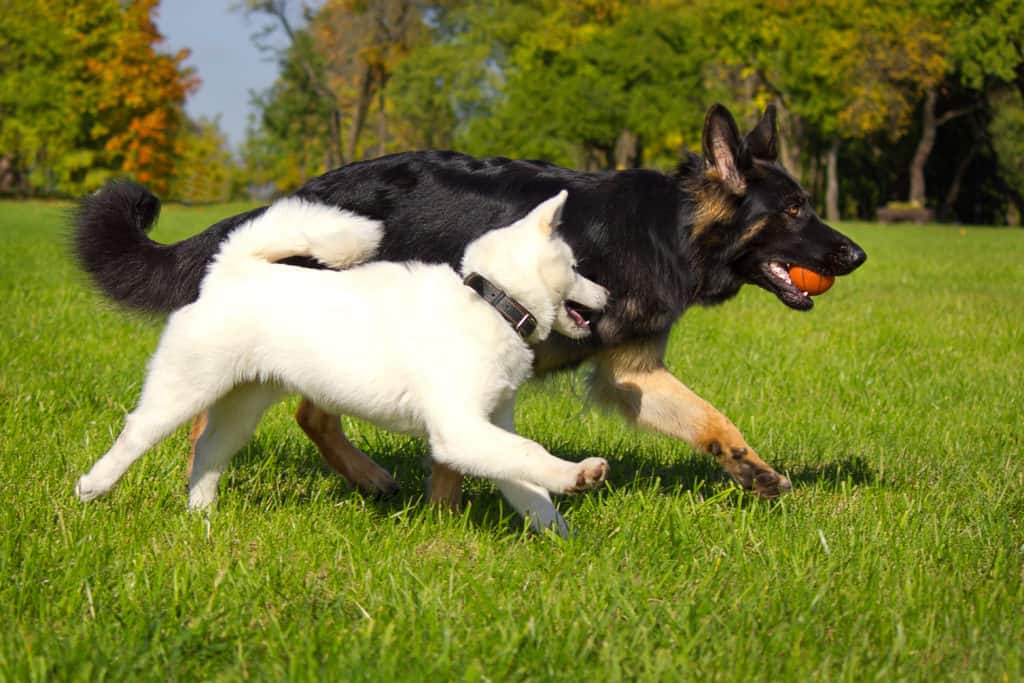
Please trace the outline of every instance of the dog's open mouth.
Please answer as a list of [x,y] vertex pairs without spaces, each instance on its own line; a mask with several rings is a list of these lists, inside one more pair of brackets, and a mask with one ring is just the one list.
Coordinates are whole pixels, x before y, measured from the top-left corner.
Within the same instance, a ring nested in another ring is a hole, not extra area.
[[786,305],[798,310],[809,310],[815,305],[810,295],[794,285],[789,274],[789,270],[791,265],[776,261],[772,261],[762,265],[761,270],[767,281],[765,288],[774,293]]
[[585,331],[590,331],[591,327],[591,320],[595,311],[574,301],[565,300],[564,307],[569,317],[576,326]]

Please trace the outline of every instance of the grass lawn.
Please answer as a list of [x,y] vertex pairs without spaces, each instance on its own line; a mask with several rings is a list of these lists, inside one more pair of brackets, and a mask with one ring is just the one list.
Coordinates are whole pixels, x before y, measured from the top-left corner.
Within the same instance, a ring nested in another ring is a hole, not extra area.
[[[468,482],[469,508],[456,516],[423,505],[422,443],[349,421],[349,435],[399,477],[402,495],[385,503],[362,498],[327,471],[291,417],[296,400],[274,408],[222,480],[219,506],[208,516],[185,511],[186,429],[137,463],[110,497],[84,505],[72,496],[74,481],[109,447],[138,396],[145,365],[160,332],[160,321],[124,314],[93,293],[65,255],[63,204],[0,203],[0,652],[0,680],[603,680],[1021,680],[1024,674],[1024,234],[1022,230],[849,224],[842,227],[870,253],[864,269],[836,284],[809,314],[792,313],[767,292],[749,287],[724,307],[689,311],[673,333],[667,361],[678,377],[732,418],[763,457],[793,479],[794,492],[777,503],[759,501],[734,489],[709,459],[672,440],[640,433],[584,404],[584,374],[567,374],[527,386],[517,412],[518,429],[565,457],[606,456],[613,469],[606,489],[559,502],[577,536],[567,541],[525,533],[488,483]],[[154,237],[177,240],[242,207],[168,208]]]

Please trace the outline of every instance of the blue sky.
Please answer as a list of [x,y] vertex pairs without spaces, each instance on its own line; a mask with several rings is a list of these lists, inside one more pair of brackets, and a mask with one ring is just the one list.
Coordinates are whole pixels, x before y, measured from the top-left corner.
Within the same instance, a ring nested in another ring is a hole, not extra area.
[[[267,89],[277,76],[277,63],[254,46],[251,36],[261,28],[264,20],[247,18],[242,12],[230,10],[237,0],[162,0],[157,17],[157,25],[165,37],[163,51],[174,52],[182,48],[189,48],[192,54],[185,64],[196,70],[203,83],[198,91],[191,96],[186,104],[186,110],[192,118],[220,116],[221,129],[226,133],[232,147],[237,148],[244,138],[249,112],[249,91]],[[298,2],[294,5],[295,23],[299,22]],[[278,44],[284,45],[283,34],[278,33]]]

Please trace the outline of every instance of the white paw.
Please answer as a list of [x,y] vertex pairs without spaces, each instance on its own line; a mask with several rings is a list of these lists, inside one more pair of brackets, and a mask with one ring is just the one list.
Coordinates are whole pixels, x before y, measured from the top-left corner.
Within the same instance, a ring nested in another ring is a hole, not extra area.
[[577,493],[600,486],[606,479],[609,467],[607,461],[602,458],[588,458],[574,465],[574,479],[564,490],[565,493]]
[[190,510],[200,512],[210,509],[216,501],[216,492],[205,492],[199,488],[195,488],[190,491],[188,506]]
[[90,501],[107,493],[112,488],[108,485],[103,485],[97,482],[91,481],[87,475],[83,475],[76,484],[75,489],[75,494],[81,501],[86,502]]
[[548,515],[531,513],[527,514],[527,518],[533,531],[541,534],[549,530],[563,538],[568,538],[570,534],[569,528],[563,517],[556,510],[552,509]]

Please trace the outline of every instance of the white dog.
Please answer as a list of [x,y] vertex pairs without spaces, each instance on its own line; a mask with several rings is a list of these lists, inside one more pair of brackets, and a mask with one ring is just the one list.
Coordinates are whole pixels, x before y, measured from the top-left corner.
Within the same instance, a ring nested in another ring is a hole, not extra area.
[[287,256],[307,254],[334,268],[350,267],[372,257],[383,235],[380,223],[332,207],[285,199],[230,235],[204,278],[199,299],[171,316],[150,365],[140,400],[112,448],[77,482],[76,493],[85,502],[108,492],[132,463],[182,423],[207,408],[210,420],[197,445],[188,498],[191,508],[206,508],[216,500],[218,480],[231,456],[248,441],[265,409],[288,393],[300,393],[329,412],[359,416],[388,429],[427,437],[433,458],[463,473],[493,479],[514,507],[538,529],[551,528],[564,535],[568,530],[547,494],[577,492],[599,485],[608,473],[606,460],[590,457],[577,464],[554,457],[541,446],[511,432],[516,389],[531,375],[532,345],[553,331],[578,339],[590,333],[589,324],[575,307],[604,308],[607,290],[577,274],[571,249],[554,232],[567,194],[563,191],[509,227],[487,232],[467,247],[461,267],[467,283],[448,266],[376,262],[341,271],[309,269],[271,263]]

